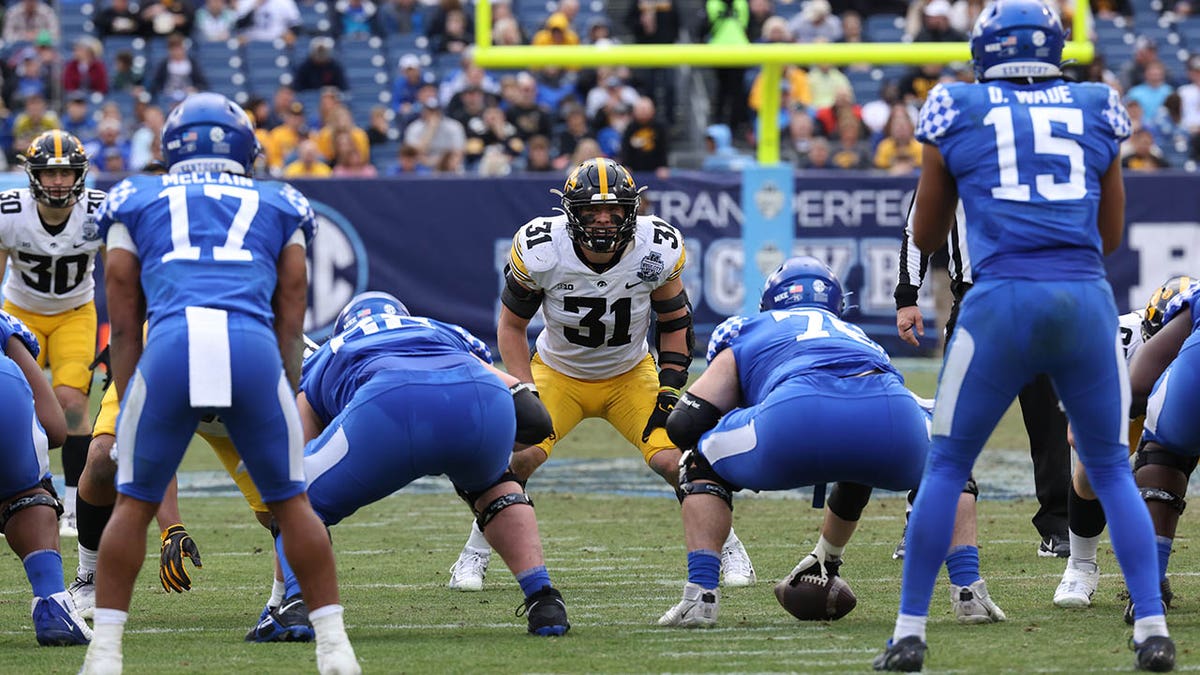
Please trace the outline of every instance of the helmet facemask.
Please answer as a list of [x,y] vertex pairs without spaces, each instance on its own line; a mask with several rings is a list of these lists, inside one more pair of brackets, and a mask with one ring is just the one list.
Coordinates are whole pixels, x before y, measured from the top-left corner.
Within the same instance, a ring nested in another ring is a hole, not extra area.
[[[21,156],[29,183],[31,196],[38,202],[53,208],[68,208],[79,200],[84,192],[89,163],[81,144],[74,136],[60,131],[46,132],[35,138],[26,152]],[[68,185],[48,187],[42,182],[42,174],[46,171],[59,169],[74,172],[74,180]]]
[[[567,218],[567,231],[572,240],[584,249],[597,253],[614,253],[624,248],[635,237],[642,188],[638,188],[626,168],[608,159],[586,160],[578,166],[568,178],[563,190],[551,190],[562,199],[560,210]],[[621,207],[621,212],[598,216],[587,208],[600,205],[613,205]],[[606,219],[608,223],[598,226],[595,221]]]
[[[84,192],[87,168],[70,167],[66,166],[60,167],[55,166],[34,168],[27,164],[26,171],[29,179],[30,193],[36,201],[53,208],[68,208],[77,202]],[[73,171],[76,177],[72,184],[68,185],[47,187],[42,181],[39,175],[46,171],[61,168]]]

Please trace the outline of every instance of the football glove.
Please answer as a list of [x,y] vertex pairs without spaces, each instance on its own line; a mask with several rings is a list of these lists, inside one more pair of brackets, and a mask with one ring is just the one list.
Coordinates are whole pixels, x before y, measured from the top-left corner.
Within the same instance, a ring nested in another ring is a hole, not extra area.
[[164,590],[181,593],[191,589],[191,578],[182,561],[185,556],[190,559],[196,568],[202,568],[201,558],[197,546],[182,524],[176,524],[169,527],[161,533],[160,572],[160,581]]
[[655,429],[664,428],[668,417],[680,398],[680,389],[664,386],[660,387],[654,408],[642,433],[642,442],[648,442],[650,435]]

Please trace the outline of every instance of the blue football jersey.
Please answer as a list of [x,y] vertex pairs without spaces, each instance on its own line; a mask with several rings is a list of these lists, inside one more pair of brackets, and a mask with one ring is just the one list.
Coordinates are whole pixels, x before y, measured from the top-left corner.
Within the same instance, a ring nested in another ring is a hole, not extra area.
[[779,384],[793,377],[814,373],[825,373],[837,376],[847,376],[878,370],[903,378],[892,365],[886,351],[873,341],[856,325],[843,321],[826,310],[802,307],[793,309],[766,311],[754,316],[735,316],[726,320],[713,332],[706,357],[710,363],[723,349],[732,348],[737,363],[744,403],[748,406],[757,404]]
[[0,353],[3,353],[3,348],[7,343],[9,338],[15,336],[25,345],[36,360],[40,352],[40,346],[37,339],[21,320],[5,312],[0,311]]
[[161,317],[182,314],[187,306],[207,307],[255,317],[270,325],[274,319],[270,303],[277,284],[277,260],[285,247],[299,231],[308,245],[315,231],[315,217],[307,200],[292,186],[233,174],[204,172],[132,176],[113,186],[98,215],[99,230],[110,248],[132,248],[140,260],[142,281],[151,326]]
[[956,183],[966,214],[968,247],[971,252],[975,278],[1095,279],[1105,277],[1097,220],[1101,177],[1118,155],[1119,143],[1130,135],[1131,123],[1116,91],[1101,83],[1071,83],[1054,80],[1030,84],[995,81],[976,84],[956,83],[937,85],[930,93],[920,113],[916,138],[938,147]]
[[1192,332],[1200,331],[1200,281],[1196,281],[1171,299],[1164,311],[1163,318],[1163,326],[1167,325],[1171,320],[1184,311],[1190,311],[1192,324]]
[[459,326],[421,317],[380,314],[365,317],[323,345],[304,362],[300,387],[314,411],[325,423],[336,416],[349,402],[359,387],[378,371],[392,366],[413,368],[412,357],[423,357],[419,367],[423,370],[439,369],[438,357],[452,357],[445,361],[445,365],[461,365],[463,356],[474,354],[488,363],[492,362],[490,351],[486,344]]

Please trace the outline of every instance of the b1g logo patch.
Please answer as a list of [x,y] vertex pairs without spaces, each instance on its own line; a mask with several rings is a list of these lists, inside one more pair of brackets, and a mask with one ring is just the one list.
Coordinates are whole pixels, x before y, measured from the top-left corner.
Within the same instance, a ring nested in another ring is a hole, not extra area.
[[658,280],[665,268],[665,264],[659,252],[651,252],[642,258],[637,277],[647,282],[652,282]]

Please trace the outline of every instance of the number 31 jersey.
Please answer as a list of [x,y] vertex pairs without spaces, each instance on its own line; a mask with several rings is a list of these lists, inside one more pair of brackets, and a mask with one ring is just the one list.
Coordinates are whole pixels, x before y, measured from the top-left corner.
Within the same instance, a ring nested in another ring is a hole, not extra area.
[[96,254],[103,245],[96,220],[99,208],[106,195],[103,191],[87,189],[73,208],[62,230],[52,234],[43,224],[37,210],[37,204],[26,187],[0,193],[0,249],[8,250],[11,271],[3,287],[3,296],[21,308],[41,315],[55,315],[78,307],[94,300],[95,286],[93,275]]
[[1053,270],[1056,280],[1105,278],[1097,224],[1101,178],[1118,155],[1119,143],[1130,135],[1131,123],[1116,91],[1101,83],[1069,83],[1058,79],[1032,84],[993,81],[975,84],[957,83],[939,85],[931,91],[920,114],[916,139],[938,147],[955,182],[966,212],[968,247],[972,254],[974,279],[999,278],[1047,279],[1046,270]]
[[141,262],[141,281],[146,297],[151,327],[162,316],[181,314],[190,306],[218,309],[254,317],[270,326],[273,320],[271,304],[277,281],[277,261],[284,248],[292,242],[307,246],[314,234],[315,218],[308,201],[290,185],[227,173],[180,173],[132,176],[113,187],[100,212],[99,227],[110,248],[131,250]]
[[580,260],[566,227],[566,216],[533,219],[516,233],[508,261],[512,275],[524,286],[545,293],[542,305],[545,327],[536,340],[537,353],[549,367],[573,378],[587,380],[603,380],[628,372],[648,354],[646,338],[651,318],[650,295],[655,289],[679,277],[686,262],[684,243],[679,231],[657,217],[638,216],[635,238],[614,266],[599,274]]

